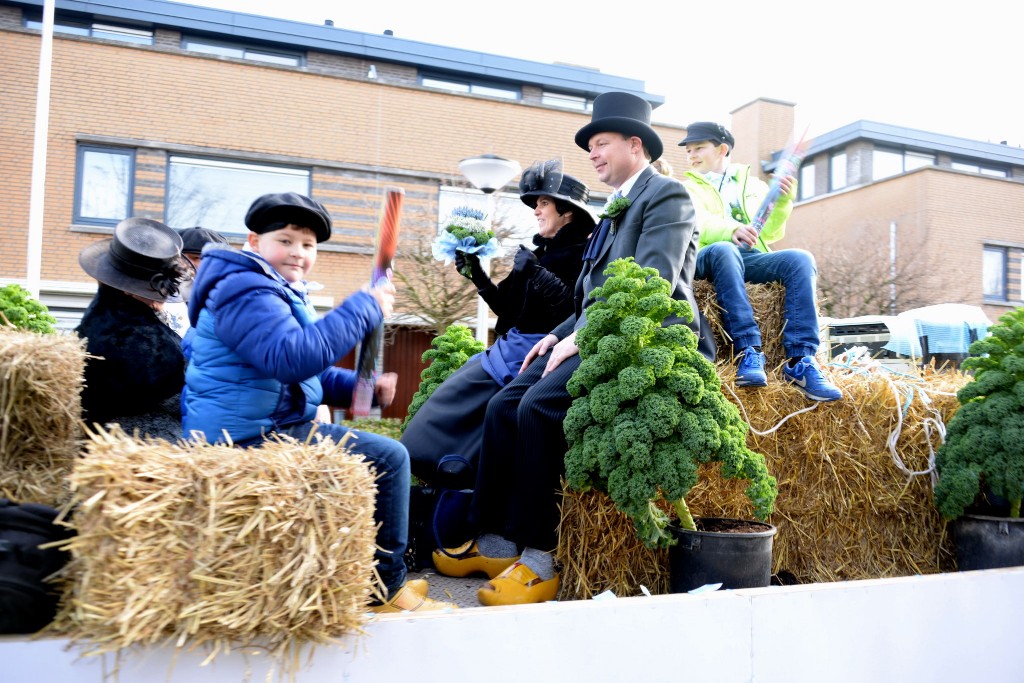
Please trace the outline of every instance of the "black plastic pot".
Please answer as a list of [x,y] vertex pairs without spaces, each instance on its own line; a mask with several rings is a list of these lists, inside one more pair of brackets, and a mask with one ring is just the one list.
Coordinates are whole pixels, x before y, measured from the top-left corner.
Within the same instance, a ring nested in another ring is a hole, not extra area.
[[[670,524],[669,530],[679,541],[669,549],[670,593],[684,593],[707,584],[721,583],[723,588],[731,589],[768,586],[771,578],[772,547],[777,528],[767,523],[717,518],[696,518],[699,531],[690,531]],[[760,530],[739,532],[714,530],[731,527],[738,523],[755,526]]]
[[1018,566],[1024,565],[1024,518],[993,517],[980,515],[965,515],[954,522],[955,539],[958,569],[962,571]]

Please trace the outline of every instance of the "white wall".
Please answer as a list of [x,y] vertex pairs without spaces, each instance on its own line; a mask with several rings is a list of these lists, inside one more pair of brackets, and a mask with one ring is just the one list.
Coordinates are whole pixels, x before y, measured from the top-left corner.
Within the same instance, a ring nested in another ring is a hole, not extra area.
[[[295,680],[299,683],[390,681],[576,682],[691,681],[778,683],[868,681],[1024,681],[1024,661],[1019,652],[1021,611],[1024,606],[1024,567],[906,578],[731,591],[707,594],[557,603],[517,607],[469,609],[442,614],[383,617],[367,626],[367,636],[349,639],[337,647],[319,647]],[[0,637],[0,676],[8,682],[101,682],[114,665],[113,657],[78,660],[65,641]],[[201,653],[181,653],[169,675],[173,651],[161,649],[122,658],[119,683],[150,682],[222,683],[242,680],[263,681],[268,669],[266,658],[230,655],[200,669]]]

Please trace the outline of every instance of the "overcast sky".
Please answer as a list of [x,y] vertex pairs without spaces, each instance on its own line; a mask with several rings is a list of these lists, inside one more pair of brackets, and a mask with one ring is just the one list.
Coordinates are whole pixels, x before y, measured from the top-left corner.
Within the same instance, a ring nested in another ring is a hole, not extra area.
[[[730,111],[760,96],[795,103],[797,129],[807,128],[811,137],[862,119],[978,140],[1024,146],[1024,87],[1021,82],[1023,10],[1015,0],[978,0],[950,5],[909,0],[861,0],[855,3],[814,0],[699,2],[674,0],[642,2],[633,1],[489,2],[482,0],[367,0],[196,0],[193,4],[319,24],[331,18],[337,27],[370,33],[392,30],[396,37],[543,62],[563,62],[596,68],[605,73],[643,80],[648,92],[664,96],[665,104],[655,111],[655,121],[684,125],[696,120],[716,120],[728,125]],[[625,54],[620,46],[628,42],[644,46]]]

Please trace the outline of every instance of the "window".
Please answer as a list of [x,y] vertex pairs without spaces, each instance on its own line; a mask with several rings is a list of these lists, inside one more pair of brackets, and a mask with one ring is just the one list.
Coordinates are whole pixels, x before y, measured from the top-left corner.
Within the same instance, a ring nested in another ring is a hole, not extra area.
[[879,180],[903,173],[917,168],[936,164],[934,155],[924,153],[880,148],[875,148],[872,155],[872,180]]
[[[88,36],[131,43],[149,45],[153,43],[153,30],[111,24],[93,23],[86,20],[79,20],[57,15],[54,20],[54,32],[72,35]],[[41,30],[42,26],[41,14],[34,17],[26,17],[24,24],[26,28]]]
[[935,165],[935,155],[908,151],[904,153],[904,170],[909,171],[926,166],[930,166]]
[[843,188],[847,186],[847,156],[845,151],[833,154],[830,159],[830,191],[835,191]]
[[799,190],[799,199],[804,200],[815,196],[815,165],[812,163],[800,167]]
[[185,37],[182,41],[183,49],[200,53],[229,57],[274,64],[293,66],[302,66],[305,56],[301,53],[277,50],[245,45],[245,44],[211,40],[193,37]]
[[134,150],[83,145],[77,149],[74,222],[83,224],[114,225],[130,215],[133,195]]
[[492,230],[503,235],[501,241],[504,248],[504,255],[512,255],[517,245],[521,243],[533,248],[532,237],[537,232],[537,222],[532,209],[522,202],[517,194],[498,194],[493,218],[489,215],[492,209],[488,196],[479,191],[464,188],[442,187],[439,194],[438,209],[438,231],[443,230],[445,221],[453,209],[463,206],[468,206],[479,210],[492,218]]
[[475,81],[444,76],[428,75],[420,74],[420,85],[427,87],[445,90],[450,92],[480,95],[512,100],[520,100],[520,92],[518,88],[497,83],[480,81]]
[[954,161],[950,164],[953,169],[997,177],[1010,177],[1006,169],[982,166],[972,162]]
[[1007,249],[999,247],[985,246],[983,254],[983,298],[993,300],[1004,301],[1008,300],[1007,285]]
[[169,160],[166,206],[166,224],[176,228],[203,226],[228,234],[247,233],[243,218],[254,199],[264,194],[290,191],[308,195],[310,186],[310,173],[308,169],[179,156],[171,156]]
[[564,93],[560,93],[544,91],[542,94],[542,104],[563,108],[581,111],[591,111],[593,101],[583,96],[572,95]]

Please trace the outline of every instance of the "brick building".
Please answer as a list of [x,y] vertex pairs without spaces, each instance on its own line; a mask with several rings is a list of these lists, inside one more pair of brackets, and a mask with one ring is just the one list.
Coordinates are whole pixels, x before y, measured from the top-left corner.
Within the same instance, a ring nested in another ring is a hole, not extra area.
[[[293,189],[320,199],[332,213],[336,227],[312,275],[323,286],[315,300],[327,308],[362,286],[369,276],[373,238],[385,186],[399,186],[405,191],[402,219],[403,241],[417,233],[433,235],[440,219],[457,203],[480,202],[484,197],[460,177],[459,160],[488,152],[526,164],[560,156],[567,170],[591,185],[598,207],[609,190],[598,182],[585,153],[572,142],[575,132],[589,120],[589,105],[598,94],[612,90],[632,92],[659,106],[664,98],[646,92],[642,82],[576,66],[545,64],[322,26],[234,13],[157,0],[57,1],[54,33],[40,295],[66,328],[73,327],[96,287],[76,262],[81,248],[106,236],[121,218],[133,215],[157,219],[177,228],[203,224],[241,241],[244,211],[255,195]],[[42,0],[1,0],[0,5],[0,48],[4,77],[0,83],[0,232],[0,279],[25,283],[37,81],[40,60]],[[390,361],[404,379],[402,393],[410,395],[418,385],[419,356],[430,335],[420,335]],[[515,177],[497,205],[529,235],[536,229],[533,217],[518,200]],[[681,128],[656,125],[667,144],[669,162],[682,165]],[[417,312],[398,311],[402,320]]]

